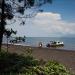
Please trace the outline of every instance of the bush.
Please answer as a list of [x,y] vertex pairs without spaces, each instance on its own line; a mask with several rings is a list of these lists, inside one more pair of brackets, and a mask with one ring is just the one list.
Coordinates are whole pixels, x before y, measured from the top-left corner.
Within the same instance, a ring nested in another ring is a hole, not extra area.
[[29,67],[38,65],[38,63],[35,63],[39,61],[34,60],[33,57],[29,56],[25,56],[27,57],[20,55],[15,54],[17,53],[10,54],[12,53],[2,52],[0,54],[0,73],[3,72],[19,72],[23,70],[20,70],[24,67],[28,68]]
[[45,74],[48,75],[70,75],[69,71],[67,70],[65,66],[55,61],[49,61],[44,67]]
[[0,75],[11,75],[9,74],[14,75],[19,75],[20,72],[20,75],[71,75],[69,71],[67,70],[65,66],[55,61],[52,61],[46,62],[43,60],[39,60],[35,59],[31,56],[27,55],[29,56],[17,55],[16,53],[10,54],[12,53],[2,52],[0,54]]
[[36,75],[72,75],[68,72],[70,71],[67,71],[66,67],[65,67],[61,64],[58,63],[54,61],[51,61],[47,62],[44,66],[40,66],[34,67],[33,72],[31,75],[33,75],[34,72],[35,74]]

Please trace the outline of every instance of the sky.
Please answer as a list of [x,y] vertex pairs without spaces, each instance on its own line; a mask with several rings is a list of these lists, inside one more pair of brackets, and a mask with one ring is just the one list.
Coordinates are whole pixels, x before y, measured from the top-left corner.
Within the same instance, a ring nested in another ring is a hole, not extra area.
[[[51,4],[47,4],[49,3],[42,5],[44,6],[42,6],[39,8],[44,10],[43,12],[39,12],[35,17],[31,18],[24,20],[26,19],[19,19],[14,17],[13,20],[9,21],[6,22],[9,24],[10,24],[10,22],[13,24],[9,25],[7,25],[7,28],[14,28],[12,29],[17,30],[17,36],[24,36],[24,35],[28,37],[75,37],[75,0],[53,0],[53,3]],[[24,25],[20,25],[22,20],[27,22],[24,23],[26,24]],[[14,22],[15,19],[17,21],[14,23],[11,22]]]

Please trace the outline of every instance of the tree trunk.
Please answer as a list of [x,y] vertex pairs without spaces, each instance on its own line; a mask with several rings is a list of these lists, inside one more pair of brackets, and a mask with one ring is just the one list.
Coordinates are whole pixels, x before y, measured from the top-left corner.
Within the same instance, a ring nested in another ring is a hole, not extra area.
[[1,51],[2,41],[3,37],[3,33],[0,32],[0,53]]
[[8,51],[8,36],[7,38],[7,53]]
[[4,6],[5,2],[6,1],[2,0],[2,7],[1,5],[2,12],[1,17],[0,30],[0,53],[1,51],[2,42],[3,38],[3,34],[5,29],[5,25],[4,22],[5,24],[4,15]]

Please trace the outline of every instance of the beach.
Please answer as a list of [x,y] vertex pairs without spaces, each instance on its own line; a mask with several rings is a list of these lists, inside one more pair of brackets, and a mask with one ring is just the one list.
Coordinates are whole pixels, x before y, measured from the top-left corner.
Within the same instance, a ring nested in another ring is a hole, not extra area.
[[[28,49],[32,50],[32,54],[34,58],[38,59],[42,59],[47,61],[52,60],[54,60],[63,64],[73,73],[75,74],[75,51],[69,50],[70,51],[61,49],[50,48],[46,48],[32,47],[28,46],[14,45],[8,45],[8,50],[11,54],[12,53],[25,54],[26,50],[30,50]],[[3,45],[2,48],[3,50],[7,50],[7,46],[5,45]]]

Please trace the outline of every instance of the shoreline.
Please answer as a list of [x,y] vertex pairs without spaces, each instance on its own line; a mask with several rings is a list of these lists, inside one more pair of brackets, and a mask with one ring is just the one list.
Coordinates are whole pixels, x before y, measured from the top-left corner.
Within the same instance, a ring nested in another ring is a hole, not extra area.
[[[27,46],[13,45],[8,45],[8,51],[11,53],[24,54],[25,54],[25,53],[27,49],[31,49],[32,51],[32,56],[37,59],[43,59],[47,61],[52,60],[54,60],[63,64],[73,73],[75,74],[75,51],[67,50],[59,49],[45,48],[33,47]],[[6,45],[3,45],[2,49],[3,47],[3,51],[5,49],[6,50],[7,49]]]
[[[55,48],[54,46],[54,48],[50,47],[51,48],[45,47],[41,47],[44,49],[48,49],[55,50],[68,51],[74,51],[75,53],[75,49],[66,49],[59,47]],[[13,44],[9,43],[8,45],[12,46],[18,46],[27,47],[36,48],[40,48],[37,46],[33,46],[20,44],[15,44],[17,43]],[[7,44],[1,44],[6,46],[7,46]]]

